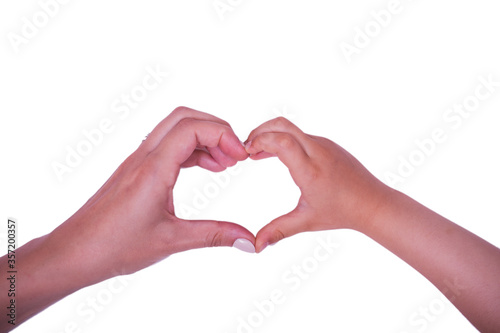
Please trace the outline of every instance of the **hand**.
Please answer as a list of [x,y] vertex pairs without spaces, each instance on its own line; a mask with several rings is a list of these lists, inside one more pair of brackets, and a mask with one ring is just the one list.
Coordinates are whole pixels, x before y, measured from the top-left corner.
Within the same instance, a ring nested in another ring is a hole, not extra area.
[[[253,253],[255,238],[247,229],[234,223],[214,221],[188,221],[175,217],[172,192],[181,168],[197,165],[212,171],[221,171],[239,161],[245,160],[248,155],[231,128],[226,122],[207,114],[186,108],[177,108],[159,124],[137,150],[122,163],[108,181],[70,218],[49,234],[31,241],[16,251],[18,270],[23,272],[23,278],[18,281],[18,288],[23,291],[16,299],[23,307],[18,309],[16,323],[18,325],[50,305],[81,288],[94,284],[117,275],[133,273],[177,252],[209,246],[234,246]],[[0,261],[0,268],[7,272],[7,259],[5,255]],[[13,328],[3,320],[0,324],[0,331]],[[4,279],[0,287],[6,288],[9,281]]]
[[[165,258],[174,253],[191,249],[212,246],[234,246],[245,251],[254,252],[255,237],[246,229],[234,223],[214,221],[189,221],[180,219],[175,216],[173,201],[173,189],[181,168],[197,165],[212,171],[221,171],[249,157],[241,143],[227,123],[213,116],[186,108],[177,108],[159,124],[137,150],[124,161],[106,183],[70,218],[49,234],[31,241],[20,248],[16,252],[18,270],[23,272],[23,278],[18,281],[18,289],[24,291],[18,295],[16,301],[24,305],[17,310],[16,326],[20,324],[40,311],[75,291],[117,275],[133,273]],[[0,259],[0,268],[7,272],[7,255]],[[5,321],[1,321],[0,332],[13,327]],[[9,280],[3,279],[0,286],[8,289]],[[2,306],[9,306],[2,300]]]
[[228,123],[211,115],[182,107],[176,109],[160,123],[132,155],[128,157],[98,192],[73,216],[50,235],[50,239],[66,251],[72,248],[81,261],[89,254],[94,254],[93,259],[99,258],[99,268],[89,264],[83,267],[92,267],[109,275],[132,273],[163,259],[174,253],[196,248],[215,246],[232,246],[237,239],[245,239],[251,251],[255,238],[247,229],[233,223],[213,221],[187,221],[175,217],[173,201],[173,189],[181,168],[197,165],[212,171],[221,171],[249,157]]
[[302,232],[346,228],[360,230],[367,225],[390,193],[391,189],[377,179],[357,160],[350,154],[338,145],[327,139],[306,134],[288,120],[280,117],[263,124],[251,132],[246,142],[246,150],[253,160],[276,156],[288,167],[293,179],[301,191],[301,196],[297,206],[293,211],[274,220],[259,231],[256,240],[256,246],[257,252],[261,252],[267,245],[275,243],[286,237]]
[[284,118],[277,118],[261,125],[250,134],[246,144],[246,150],[254,160],[276,155],[289,169],[292,177],[302,192],[297,207],[291,212],[274,220],[259,231],[256,240],[256,248],[259,253],[268,245],[300,232],[342,228],[349,228],[362,232],[399,257],[422,274],[432,283],[482,332],[500,332],[500,322],[498,314],[500,306],[500,249],[399,192],[391,189],[379,181],[362,166],[353,156],[336,144],[324,138],[307,135]]

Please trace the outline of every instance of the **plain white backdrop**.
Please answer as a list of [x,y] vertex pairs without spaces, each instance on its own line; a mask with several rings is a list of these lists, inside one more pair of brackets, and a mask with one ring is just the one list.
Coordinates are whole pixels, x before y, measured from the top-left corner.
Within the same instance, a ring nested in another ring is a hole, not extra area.
[[[0,80],[1,144],[0,204],[2,253],[6,251],[5,238],[7,217],[15,217],[19,224],[19,245],[47,233],[71,216],[104,182],[160,120],[180,104],[208,112],[228,121],[243,141],[258,124],[282,114],[307,132],[330,138],[346,148],[381,179],[388,173],[407,172],[396,188],[494,244],[500,246],[500,186],[498,149],[500,142],[500,85],[475,106],[474,95],[482,77],[500,82],[499,5],[493,1],[284,1],[241,0],[151,1],[22,1],[0,3]],[[16,332],[313,332],[476,332],[473,328],[433,285],[401,260],[365,236],[351,231],[340,230],[298,235],[253,256],[230,248],[204,249],[177,254],[130,277],[111,280],[76,292],[18,328]],[[300,194],[284,166],[274,160],[241,162],[231,174],[214,175],[198,169],[182,170],[176,189],[176,208],[191,219],[210,218],[238,222],[255,233],[265,224],[294,207]],[[79,148],[87,154],[59,178],[53,168],[54,163],[66,164],[68,150]],[[429,139],[438,127],[447,137],[425,155],[414,142]],[[467,117],[445,121],[447,110],[468,100],[472,110]],[[89,147],[84,133],[98,128],[103,120],[113,125]],[[140,87],[151,71],[162,72],[154,89],[145,90]],[[400,159],[411,159],[419,165],[403,168]],[[125,95],[133,96],[128,108]]]

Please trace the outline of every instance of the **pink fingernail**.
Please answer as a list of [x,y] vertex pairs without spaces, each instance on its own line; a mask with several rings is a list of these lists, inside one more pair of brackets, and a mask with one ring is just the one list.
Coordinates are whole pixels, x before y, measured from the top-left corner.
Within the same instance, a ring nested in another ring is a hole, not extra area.
[[250,241],[246,239],[240,238],[241,239],[238,239],[233,243],[233,247],[245,252],[250,253],[255,253],[255,249],[254,245]]

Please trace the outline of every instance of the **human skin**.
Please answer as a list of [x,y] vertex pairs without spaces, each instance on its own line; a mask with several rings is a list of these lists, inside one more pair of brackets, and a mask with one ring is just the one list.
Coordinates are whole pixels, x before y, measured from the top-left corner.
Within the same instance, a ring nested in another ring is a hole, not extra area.
[[325,138],[309,135],[284,118],[278,118],[263,124],[251,132],[246,142],[246,149],[252,159],[256,160],[276,156],[287,166],[293,179],[302,192],[297,207],[291,212],[272,221],[258,232],[256,239],[256,249],[259,253],[268,245],[301,232],[347,228],[361,232],[391,251],[422,274],[441,291],[480,332],[500,332],[500,249],[420,204],[404,194],[385,185],[375,177],[356,159],[340,146]]
[[[255,238],[253,234],[243,227],[233,223],[217,221],[189,221],[180,219],[175,216],[173,201],[173,189],[181,168],[198,165],[211,171],[221,171],[249,157],[228,123],[213,116],[180,106],[175,110],[156,127],[148,137],[118,168],[105,184],[72,216],[49,234],[31,241],[16,251],[16,267],[18,272],[16,300],[17,310],[16,326],[8,324],[5,315],[0,322],[0,331],[4,332],[13,329],[26,320],[64,297],[82,288],[118,275],[130,274],[157,262],[174,253],[197,248],[217,246],[232,246],[238,239],[253,249]],[[4,291],[9,290],[9,281],[3,277],[0,281],[1,294],[0,305],[5,310],[9,302]],[[0,271],[7,272],[7,256],[0,258]]]
[[[173,253],[209,246],[230,246],[242,239],[251,244],[260,252],[268,245],[301,232],[348,228],[364,233],[400,257],[426,277],[482,332],[500,332],[500,250],[492,245],[399,192],[386,186],[372,175],[349,153],[328,139],[308,135],[284,118],[278,118],[260,126],[250,134],[244,149],[227,123],[215,117],[186,108],[178,108],[162,121],[133,154],[125,160],[98,192],[75,214],[49,234],[33,240],[16,251],[17,270],[23,273],[23,278],[18,280],[16,302],[23,305],[17,309],[17,325],[64,297],[82,288],[121,274],[130,274],[161,260]],[[180,169],[197,165],[212,171],[221,171],[249,156],[256,160],[276,155],[287,167],[302,193],[296,210],[271,222],[258,233],[256,238],[246,229],[233,223],[214,221],[184,221],[175,216],[172,194]],[[0,323],[0,332],[14,328],[3,319]],[[0,270],[7,272],[7,256],[0,258]],[[8,280],[0,279],[0,289],[8,290]],[[1,299],[0,306],[8,306],[8,300]]]

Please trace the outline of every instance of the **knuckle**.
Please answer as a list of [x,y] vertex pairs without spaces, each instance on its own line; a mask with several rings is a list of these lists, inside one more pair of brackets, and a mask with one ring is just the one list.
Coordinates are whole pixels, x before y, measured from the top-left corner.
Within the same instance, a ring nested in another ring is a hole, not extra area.
[[144,157],[136,155],[136,152],[127,158],[118,168],[115,172],[112,177],[120,178],[120,184],[124,187],[134,187],[143,182],[149,177],[153,177],[156,172],[154,163],[151,154]]
[[318,159],[323,160],[327,160],[331,159],[332,155],[332,153],[336,151],[337,149],[337,145],[333,142],[325,138],[313,136],[312,139],[314,143],[314,144],[310,146],[310,150],[313,156]]
[[277,141],[278,146],[283,149],[289,149],[293,147],[295,143],[295,141],[292,136],[291,136],[288,134],[280,134],[277,138],[276,143]]
[[276,240],[277,242],[282,240],[286,238],[285,234],[280,230],[278,229],[277,228],[275,232],[276,238]]
[[157,163],[155,163],[155,159],[153,157],[149,156],[144,159],[144,160],[134,171],[133,176],[129,178],[134,182],[132,183],[140,184],[146,181],[148,181],[152,178],[155,178],[155,176],[157,172]]
[[290,121],[284,117],[282,116],[281,116],[274,119],[272,124],[273,126],[274,127],[281,130],[288,128],[289,124],[290,126]]
[[214,233],[209,235],[207,235],[205,242],[205,247],[217,247],[222,245],[223,235],[222,231],[219,230]]
[[316,181],[321,178],[322,172],[322,171],[321,167],[316,164],[312,164],[303,170],[304,176],[308,183],[312,183]]
[[276,225],[270,224],[267,232],[272,245],[282,240],[286,237],[284,233],[280,228],[278,225]]
[[179,106],[175,108],[172,112],[172,114],[179,114],[186,113],[189,109],[190,111],[190,109],[184,106]]
[[176,125],[176,127],[183,129],[187,127],[191,127],[195,119],[186,117],[187,118],[184,118],[180,119]]

